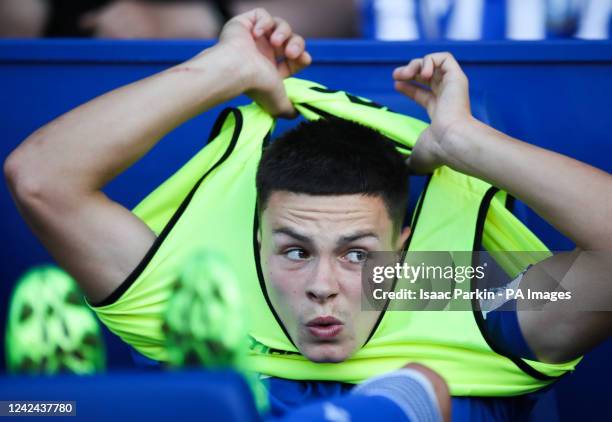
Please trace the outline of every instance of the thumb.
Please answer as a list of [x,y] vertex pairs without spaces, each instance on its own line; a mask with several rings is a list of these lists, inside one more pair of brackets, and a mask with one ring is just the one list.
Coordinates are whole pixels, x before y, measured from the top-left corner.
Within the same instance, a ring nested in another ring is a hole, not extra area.
[[297,116],[297,111],[291,102],[288,98],[282,83],[280,83],[278,87],[272,92],[261,93],[256,91],[246,93],[252,98],[267,112],[274,117],[293,118]]
[[420,157],[413,152],[412,154],[405,159],[405,163],[407,167],[410,174],[415,175],[425,175],[433,173],[433,172],[437,166],[432,163],[429,163],[421,157]]
[[434,138],[432,135],[430,126],[422,132],[412,150],[411,154],[405,161],[405,162],[411,174],[430,174],[437,168],[444,164],[437,152],[437,146]]

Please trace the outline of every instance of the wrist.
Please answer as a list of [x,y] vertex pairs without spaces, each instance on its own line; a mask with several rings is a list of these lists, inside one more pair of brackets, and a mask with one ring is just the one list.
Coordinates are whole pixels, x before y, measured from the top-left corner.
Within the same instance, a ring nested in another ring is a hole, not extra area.
[[214,46],[215,52],[219,56],[219,60],[225,60],[224,65],[225,70],[236,82],[241,94],[246,92],[255,88],[255,83],[257,76],[257,72],[253,63],[253,58],[245,56],[245,47],[238,45],[234,45],[229,43],[219,43]]
[[187,66],[205,70],[209,72],[214,68],[219,74],[219,83],[224,86],[228,93],[230,98],[240,95],[251,89],[254,76],[249,66],[245,66],[245,62],[240,59],[239,51],[231,45],[224,43],[217,43],[182,64]]
[[462,166],[464,161],[463,157],[471,151],[474,151],[474,146],[469,144],[479,137],[475,134],[482,131],[484,125],[471,115],[465,118],[457,120],[447,126],[438,138],[439,140],[439,146],[438,150],[439,158],[444,164],[452,168],[457,169]]

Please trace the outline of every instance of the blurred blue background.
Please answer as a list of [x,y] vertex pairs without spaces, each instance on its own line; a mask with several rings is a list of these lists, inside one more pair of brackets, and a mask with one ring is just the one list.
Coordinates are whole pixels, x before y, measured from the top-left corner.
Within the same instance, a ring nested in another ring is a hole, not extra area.
[[[573,157],[610,172],[612,168],[611,118],[612,114],[612,43],[608,41],[568,41],[518,42],[500,41],[415,43],[405,42],[349,41],[322,41],[308,44],[315,63],[298,76],[375,100],[395,110],[426,120],[426,114],[415,104],[392,90],[391,69],[414,58],[435,51],[450,51],[457,57],[470,79],[474,114],[492,126],[518,138]],[[72,108],[107,91],[155,73],[188,58],[211,44],[207,41],[150,41],[0,40],[0,159],[4,160],[15,147],[34,130]],[[111,183],[105,190],[110,197],[132,208],[150,191],[169,176],[203,146],[220,107],[201,115],[173,131],[143,159]],[[608,397],[608,378],[612,373],[612,342],[608,341],[587,355],[576,371],[559,382],[554,391],[561,420],[568,421],[589,416],[612,421]],[[0,333],[3,338],[8,298],[12,285],[25,270],[34,265],[53,261],[30,232],[11,200],[6,184],[0,186],[0,231],[4,245],[0,249]],[[572,244],[519,202],[515,212],[552,250],[572,249]],[[106,335],[110,369],[131,368],[133,364],[129,348],[108,331]],[[411,200],[413,205],[423,182],[417,178],[412,187]],[[279,121],[277,134],[294,125],[296,121]],[[248,98],[238,98],[230,104],[247,104]],[[544,420],[555,414],[548,409]],[[0,357],[4,368],[4,351]]]

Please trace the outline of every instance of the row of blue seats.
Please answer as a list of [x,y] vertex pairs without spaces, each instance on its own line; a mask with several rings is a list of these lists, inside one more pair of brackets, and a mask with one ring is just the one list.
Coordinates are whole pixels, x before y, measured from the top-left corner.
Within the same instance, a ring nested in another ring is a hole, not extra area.
[[[65,375],[53,377],[0,377],[0,400],[7,402],[29,401],[52,402],[73,402],[75,415],[78,420],[107,422],[117,420],[144,420],[151,421],[188,420],[233,421],[246,422],[259,420],[258,416],[249,388],[241,376],[231,371],[188,371],[171,373],[155,372],[123,372],[106,375],[87,376]],[[35,416],[27,413],[20,412],[5,416]],[[65,416],[66,420],[75,420],[70,416]],[[0,407],[0,416],[4,415]]]

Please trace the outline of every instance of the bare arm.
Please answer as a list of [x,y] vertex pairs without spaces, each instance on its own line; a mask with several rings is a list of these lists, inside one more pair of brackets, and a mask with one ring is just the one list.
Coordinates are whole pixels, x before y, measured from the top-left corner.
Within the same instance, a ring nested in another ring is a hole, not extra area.
[[540,360],[551,362],[566,361],[581,355],[612,333],[612,313],[577,311],[578,306],[582,309],[602,309],[605,304],[612,304],[612,285],[609,281],[612,270],[612,222],[609,218],[612,213],[612,176],[587,164],[512,138],[474,119],[470,110],[467,78],[453,57],[447,53],[437,53],[413,61],[394,72],[396,88],[426,108],[433,122],[422,135],[409,162],[414,171],[428,172],[440,165],[447,165],[456,170],[482,179],[509,192],[524,202],[577,245],[577,251],[557,255],[532,267],[525,276],[523,287],[536,287],[549,283],[551,279],[573,293],[575,301],[548,302],[543,311],[530,311],[528,303],[519,303],[519,323],[527,341]]
[[[281,79],[309,64],[310,58],[304,51],[303,38],[293,34],[285,22],[259,9],[233,18],[225,27],[218,44],[184,63],[150,77],[105,94],[65,114],[33,133],[8,157],[4,167],[8,182],[19,209],[34,232],[62,267],[76,278],[91,301],[103,300],[129,275],[155,240],[155,236],[144,223],[122,206],[105,196],[101,191],[106,184],[149,151],[165,134],[188,119],[226,100],[246,92],[274,114],[290,114],[293,109],[285,94]],[[277,65],[276,58],[287,58]],[[296,52],[288,49],[297,44]]]

